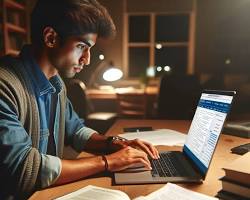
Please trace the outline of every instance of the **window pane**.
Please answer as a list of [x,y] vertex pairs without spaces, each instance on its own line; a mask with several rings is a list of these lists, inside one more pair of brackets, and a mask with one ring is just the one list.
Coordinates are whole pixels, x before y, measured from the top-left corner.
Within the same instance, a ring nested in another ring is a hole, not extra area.
[[189,16],[187,15],[160,15],[156,16],[156,42],[184,42],[188,41],[189,31]]
[[187,47],[164,47],[161,49],[156,49],[155,52],[155,64],[156,66],[160,66],[162,68],[157,68],[160,70],[156,72],[157,76],[159,76],[163,73],[165,73],[164,68],[165,66],[169,66],[170,67],[172,72],[175,73],[186,73],[187,63]]
[[146,72],[146,69],[149,65],[149,48],[129,48],[129,76],[132,77],[137,77],[141,75]]
[[148,16],[130,16],[129,19],[129,42],[149,42],[150,21],[150,17]]

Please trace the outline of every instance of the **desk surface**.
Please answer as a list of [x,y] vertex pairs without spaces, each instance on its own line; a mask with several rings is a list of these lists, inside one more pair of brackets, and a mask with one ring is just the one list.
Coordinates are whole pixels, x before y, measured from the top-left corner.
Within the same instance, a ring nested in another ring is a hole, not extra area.
[[128,93],[131,92],[140,94],[145,92],[147,95],[152,96],[156,96],[158,93],[158,87],[149,86],[144,89],[146,90],[141,89],[137,89],[129,87],[127,88],[108,89],[87,89],[87,94],[90,99],[116,99],[116,92]]
[[[219,143],[216,150],[207,176],[205,181],[201,184],[177,184],[183,187],[206,194],[213,196],[221,189],[221,183],[218,179],[224,175],[224,171],[220,168],[228,162],[240,156],[230,153],[230,149],[235,146],[246,143],[250,143],[250,139],[246,139],[222,134],[219,140]],[[135,185],[112,185],[112,179],[110,176],[101,174],[87,179],[64,185],[46,189],[35,193],[30,199],[33,200],[37,200],[52,199],[74,191],[86,186],[90,184],[98,186],[103,187],[121,190],[127,193],[131,199],[143,195],[147,195],[163,186],[165,184],[157,184]],[[151,126],[156,129],[159,128],[167,128],[172,129],[186,133],[188,130],[190,123],[189,121],[151,120],[119,120],[111,127],[107,134],[109,135],[113,135],[122,133],[122,129],[125,127]],[[161,150],[180,150],[180,147],[169,147],[159,146],[158,148]]]

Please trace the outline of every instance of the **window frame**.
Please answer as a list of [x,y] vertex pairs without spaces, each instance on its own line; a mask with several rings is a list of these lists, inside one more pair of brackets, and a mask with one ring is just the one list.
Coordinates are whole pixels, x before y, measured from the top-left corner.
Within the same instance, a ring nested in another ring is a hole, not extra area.
[[[123,69],[125,77],[131,79],[135,79],[131,77],[129,77],[129,48],[132,47],[148,47],[149,49],[149,65],[151,66],[155,66],[155,45],[160,42],[155,42],[156,26],[156,16],[159,15],[189,15],[189,34],[188,41],[186,42],[161,42],[162,46],[165,47],[187,47],[187,60],[186,73],[189,74],[194,74],[194,53],[195,47],[194,49],[195,43],[195,29],[196,11],[195,6],[192,11],[178,12],[130,12],[124,13],[124,31],[123,48],[124,46],[123,53],[123,64],[124,68]],[[129,17],[132,16],[149,16],[150,18],[150,38],[149,42],[129,42]]]

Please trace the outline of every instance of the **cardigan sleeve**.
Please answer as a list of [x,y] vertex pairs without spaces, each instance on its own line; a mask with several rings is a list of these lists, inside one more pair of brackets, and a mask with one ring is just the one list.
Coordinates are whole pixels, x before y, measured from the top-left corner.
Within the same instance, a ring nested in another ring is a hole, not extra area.
[[4,103],[0,94],[0,159],[0,164],[1,168],[0,173],[0,180],[3,191],[7,193],[30,194],[34,190],[38,177],[38,173],[41,161],[41,157],[37,149],[33,148],[31,139],[22,125],[18,119],[16,115],[5,102]]
[[[1,168],[0,173],[0,181],[2,188],[0,196],[1,197],[13,195],[18,195],[20,199],[23,198],[27,198],[36,188],[38,182],[41,160],[41,156],[37,149],[34,146],[33,139],[29,136],[30,130],[38,130],[32,128],[31,123],[37,127],[35,118],[30,118],[27,114],[31,106],[29,101],[27,101],[27,97],[22,83],[18,77],[18,73],[13,70],[11,66],[7,67],[0,67],[0,156],[0,164]],[[39,138],[39,133],[36,131],[31,131],[35,138]],[[20,67],[21,68],[18,64],[16,68]]]

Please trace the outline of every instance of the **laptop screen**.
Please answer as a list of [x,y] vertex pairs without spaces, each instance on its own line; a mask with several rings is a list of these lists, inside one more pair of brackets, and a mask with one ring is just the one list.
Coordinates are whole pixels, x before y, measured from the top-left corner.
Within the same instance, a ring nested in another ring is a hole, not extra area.
[[192,161],[203,175],[203,176],[207,173],[210,162],[212,157],[221,132],[222,128],[227,115],[230,109],[233,98],[234,92],[228,92],[208,91],[204,91],[201,95],[193,120],[190,127],[186,141],[184,146],[183,151]]

